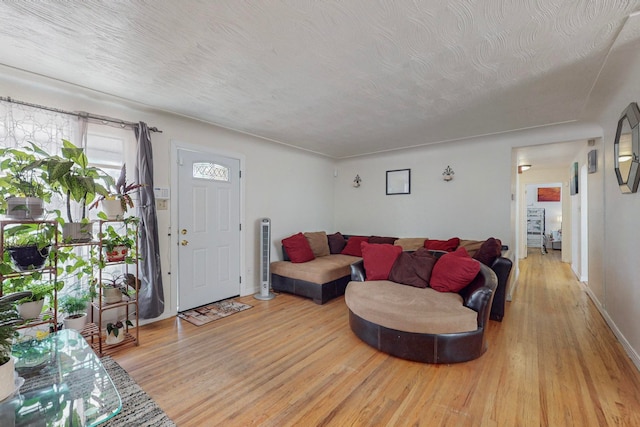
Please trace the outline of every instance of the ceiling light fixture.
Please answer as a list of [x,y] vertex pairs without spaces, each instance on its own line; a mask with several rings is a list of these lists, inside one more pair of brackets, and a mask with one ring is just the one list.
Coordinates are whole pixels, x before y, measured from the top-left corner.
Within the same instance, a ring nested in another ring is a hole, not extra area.
[[518,173],[520,174],[525,171],[529,170],[531,167],[531,165],[529,164],[518,165]]
[[620,162],[624,162],[628,161],[632,159],[632,155],[621,155],[618,157],[618,161]]

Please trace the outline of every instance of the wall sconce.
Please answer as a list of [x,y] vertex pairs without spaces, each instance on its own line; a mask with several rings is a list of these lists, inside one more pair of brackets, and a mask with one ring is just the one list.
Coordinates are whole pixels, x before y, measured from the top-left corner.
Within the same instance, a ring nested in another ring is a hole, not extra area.
[[529,164],[518,165],[518,174],[520,174],[525,171],[529,170],[531,167],[531,165]]
[[356,188],[360,187],[361,179],[358,174],[354,177],[353,184],[352,184],[354,188]]
[[452,180],[455,173],[451,168],[450,166],[447,166],[443,173],[442,173],[444,181],[446,181],[447,182]]

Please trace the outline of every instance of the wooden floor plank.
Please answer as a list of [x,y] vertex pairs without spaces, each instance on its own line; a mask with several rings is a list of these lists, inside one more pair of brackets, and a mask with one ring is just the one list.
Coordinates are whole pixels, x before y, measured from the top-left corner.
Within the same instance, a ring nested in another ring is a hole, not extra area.
[[141,327],[141,346],[123,350],[112,355],[180,426],[285,426],[290,425],[323,426],[415,425],[442,426],[640,426],[640,375],[567,265],[560,262],[558,251],[543,255],[534,250],[520,264],[520,284],[502,323],[491,321],[488,330],[489,350],[481,358],[467,363],[448,365],[428,365],[394,358],[369,347],[353,335],[348,325],[348,313],[342,297],[320,306],[307,299],[281,294],[271,301],[258,301],[249,296],[237,299],[255,307],[198,328],[177,317]]

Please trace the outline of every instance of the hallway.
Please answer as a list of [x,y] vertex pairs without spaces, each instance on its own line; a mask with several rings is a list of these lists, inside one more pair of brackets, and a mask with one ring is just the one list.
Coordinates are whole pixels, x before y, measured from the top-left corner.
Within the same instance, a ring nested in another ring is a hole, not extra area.
[[540,403],[539,411],[540,425],[590,425],[640,425],[640,374],[627,355],[584,289],[585,285],[577,281],[569,265],[561,262],[561,251],[550,249],[545,256],[538,249],[529,248],[527,259],[520,261],[520,283],[504,321],[517,323],[517,327],[504,329],[510,351],[523,357],[523,367],[529,376],[530,390],[528,397]]

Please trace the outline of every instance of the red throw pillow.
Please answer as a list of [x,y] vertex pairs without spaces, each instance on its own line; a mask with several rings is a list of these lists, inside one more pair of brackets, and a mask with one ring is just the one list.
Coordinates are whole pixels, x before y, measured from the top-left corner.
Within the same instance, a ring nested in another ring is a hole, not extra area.
[[361,242],[361,246],[362,254],[367,280],[387,280],[390,272],[397,258],[403,252],[401,247],[388,244],[371,244],[367,242]]
[[292,263],[301,263],[313,260],[315,257],[308,241],[305,237],[303,233],[300,232],[282,240],[282,243]]
[[430,282],[431,287],[436,290],[442,292],[458,292],[468,285],[476,277],[479,272],[481,267],[479,262],[470,257],[464,248],[460,248],[454,252],[442,255],[436,263],[433,269]]
[[389,274],[389,280],[401,284],[422,288],[426,288],[429,284],[433,268],[437,260],[437,258],[429,253],[425,248],[420,248],[414,252],[402,252],[398,257],[393,265]]
[[353,256],[362,257],[361,242],[368,242],[368,236],[350,236],[345,247],[342,251],[341,254],[349,255]]
[[479,261],[488,266],[491,266],[497,257],[501,256],[501,249],[502,245],[500,240],[491,237],[484,242],[479,249],[474,255],[473,258]]
[[460,243],[460,239],[456,237],[446,240],[437,240],[427,239],[424,244],[424,247],[429,250],[437,250],[451,252],[455,251],[458,247]]

